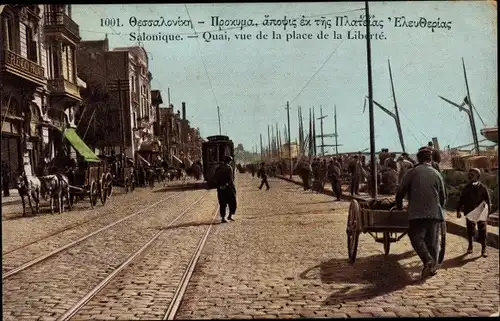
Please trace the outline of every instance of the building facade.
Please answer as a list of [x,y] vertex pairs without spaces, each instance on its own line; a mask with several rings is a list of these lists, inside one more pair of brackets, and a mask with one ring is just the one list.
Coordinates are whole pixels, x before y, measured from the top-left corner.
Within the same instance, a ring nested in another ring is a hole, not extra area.
[[[154,127],[156,114],[151,97],[151,87],[152,75],[148,68],[148,60],[146,51],[141,47],[116,48],[110,51],[108,39],[100,41],[81,41],[78,53],[78,66],[81,76],[87,83],[87,90],[85,97],[87,112],[79,115],[83,124],[92,129],[90,144],[94,145],[101,153],[108,154],[112,152],[119,153],[123,151],[128,157],[135,158],[135,152],[141,148],[141,144],[151,144],[154,140]],[[91,117],[93,113],[97,117]]]
[[1,7],[0,42],[2,46],[0,54],[0,98],[2,121],[2,162],[7,163],[12,177],[14,173],[23,168],[27,175],[34,175],[44,159],[53,160],[64,145],[61,132],[70,124],[75,109],[81,100],[77,83],[74,54],[76,45],[80,42],[78,25],[71,19],[71,5],[6,5]]

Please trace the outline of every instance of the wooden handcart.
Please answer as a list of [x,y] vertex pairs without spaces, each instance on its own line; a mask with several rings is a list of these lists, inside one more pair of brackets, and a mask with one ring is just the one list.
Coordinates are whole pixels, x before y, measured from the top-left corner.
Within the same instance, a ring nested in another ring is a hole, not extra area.
[[[383,243],[384,252],[387,256],[390,251],[390,244],[400,240],[408,233],[408,214],[407,210],[396,210],[393,203],[387,203],[386,209],[376,209],[372,208],[370,200],[358,202],[358,200],[353,199],[350,205],[346,229],[349,263],[354,264],[356,258],[359,238],[360,233],[368,233],[373,237],[376,242]],[[437,264],[441,264],[444,258],[446,243],[446,223],[444,220],[440,225],[440,230],[438,234],[439,239],[438,243],[439,247],[437,260]]]
[[70,183],[70,201],[72,205],[76,197],[83,199],[88,194],[91,208],[95,207],[99,197],[103,206],[111,195],[112,189],[112,177],[105,162],[99,162],[97,163],[88,163],[87,168],[77,168]]

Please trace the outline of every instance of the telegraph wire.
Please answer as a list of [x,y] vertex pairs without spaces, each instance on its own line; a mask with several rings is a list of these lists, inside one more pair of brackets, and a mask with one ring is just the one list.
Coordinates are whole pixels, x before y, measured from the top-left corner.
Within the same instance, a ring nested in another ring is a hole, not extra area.
[[[323,68],[326,64],[337,51],[339,47],[343,44],[346,39],[346,37],[345,36],[342,40],[336,47],[328,57],[325,61],[320,67],[312,76],[306,83],[299,92],[290,102],[291,103],[293,103],[300,95],[304,90],[310,83],[314,78]],[[349,32],[353,30],[354,28],[355,27],[351,28]]]
[[[214,96],[215,101],[217,106],[219,106],[219,104],[213,87],[207,68],[204,60],[203,57],[200,42],[199,44],[199,39],[200,38],[196,37],[198,45],[198,48],[200,53],[200,57],[202,61],[206,74],[208,80],[211,87],[212,92]],[[186,4],[184,4],[184,5],[193,29],[196,36],[197,36],[198,33],[197,33],[190,15],[188,8]]]

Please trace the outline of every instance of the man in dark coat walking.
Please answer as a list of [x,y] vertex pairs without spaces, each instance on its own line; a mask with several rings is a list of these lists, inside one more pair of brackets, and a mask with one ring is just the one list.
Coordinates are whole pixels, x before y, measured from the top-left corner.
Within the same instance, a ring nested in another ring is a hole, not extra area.
[[228,220],[234,221],[233,215],[234,216],[237,208],[236,191],[233,174],[233,168],[229,165],[232,160],[232,156],[226,156],[223,163],[216,170],[214,174],[214,184],[217,188],[217,193],[219,205],[220,207],[221,223],[227,223],[227,220],[225,219],[226,213],[226,207],[229,207],[229,213]]
[[270,188],[270,187],[267,180],[267,175],[266,171],[265,164],[263,161],[260,166],[260,168],[258,172],[258,177],[262,178],[261,179],[261,183],[259,187],[259,189],[262,189],[263,186],[266,185],[266,189],[269,190]]
[[422,279],[435,274],[438,257],[438,244],[437,244],[439,228],[440,224],[444,221],[444,206],[446,202],[446,191],[443,178],[439,172],[432,167],[432,151],[427,148],[421,148],[417,154],[417,158],[420,164],[408,171],[400,184],[396,194],[396,205],[398,209],[402,209],[403,199],[407,195],[409,204],[408,211],[409,226],[408,233],[411,243],[421,260],[424,266],[422,273]]
[[[457,217],[461,219],[461,210],[466,215],[472,211],[484,201],[488,210],[488,216],[491,211],[491,200],[487,189],[485,185],[479,181],[480,174],[481,174],[480,170],[476,168],[471,168],[468,173],[469,182],[464,187],[461,193],[457,206]],[[483,257],[487,257],[486,248],[486,238],[487,232],[486,228],[487,224],[487,216],[485,220],[477,221],[478,233],[478,240],[482,247],[482,251],[481,253]],[[466,223],[467,237],[469,244],[467,254],[471,254],[473,250],[473,237],[475,233],[476,222],[472,221],[467,218]]]
[[337,201],[338,201],[342,200],[340,198],[342,194],[341,185],[341,172],[340,165],[337,161],[332,159],[329,163],[327,170],[327,175],[330,182],[332,186],[332,190],[337,199]]

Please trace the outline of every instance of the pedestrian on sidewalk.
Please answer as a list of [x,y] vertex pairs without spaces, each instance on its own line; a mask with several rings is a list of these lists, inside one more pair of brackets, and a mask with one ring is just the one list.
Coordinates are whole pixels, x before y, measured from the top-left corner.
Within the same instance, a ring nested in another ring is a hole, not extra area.
[[348,170],[351,175],[350,186],[350,192],[351,196],[355,195],[359,195],[359,186],[361,182],[361,179],[363,175],[363,170],[362,166],[361,161],[359,158],[359,155],[354,155],[354,159],[349,165]]
[[398,188],[396,195],[396,207],[401,210],[403,203],[403,198],[407,195],[409,204],[408,211],[409,226],[408,233],[411,243],[421,260],[424,266],[422,272],[422,278],[425,278],[436,273],[436,269],[438,254],[438,233],[440,224],[444,221],[444,213],[443,208],[446,201],[446,192],[443,178],[439,172],[432,167],[432,151],[427,148],[422,148],[417,154],[417,158],[420,164],[407,172]]
[[233,170],[230,164],[232,161],[232,156],[226,156],[223,163],[216,170],[214,174],[214,184],[217,188],[217,195],[220,208],[221,223],[227,223],[227,220],[225,219],[226,213],[226,208],[229,207],[229,213],[228,220],[234,221],[233,215],[234,216],[237,208],[236,191],[233,174]]
[[258,172],[258,175],[261,179],[261,183],[259,187],[259,189],[262,189],[263,186],[266,185],[266,190],[269,190],[270,188],[270,187],[267,180],[267,175],[264,162],[262,162],[260,166],[260,168]]
[[4,160],[2,160],[1,163],[2,186],[3,194],[4,197],[9,197],[10,195],[9,187],[10,179],[10,172],[8,163]]
[[332,186],[332,190],[337,199],[337,201],[338,201],[342,200],[340,198],[342,194],[341,187],[341,174],[340,165],[337,161],[332,159],[329,163],[327,171],[328,179],[330,182]]
[[[461,219],[461,210],[466,215],[474,210],[484,202],[487,206],[488,216],[491,212],[491,203],[490,196],[486,187],[479,179],[481,174],[480,170],[476,168],[469,169],[468,176],[469,182],[463,187],[457,206],[457,217]],[[478,240],[482,247],[481,255],[487,258],[486,247],[487,225],[487,215],[485,220],[477,221],[478,233]],[[473,237],[475,233],[476,222],[466,217],[466,223],[467,239],[469,243],[467,251],[467,255],[473,253]]]

